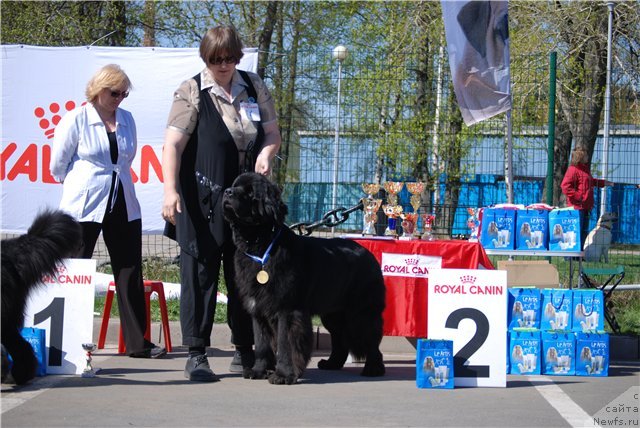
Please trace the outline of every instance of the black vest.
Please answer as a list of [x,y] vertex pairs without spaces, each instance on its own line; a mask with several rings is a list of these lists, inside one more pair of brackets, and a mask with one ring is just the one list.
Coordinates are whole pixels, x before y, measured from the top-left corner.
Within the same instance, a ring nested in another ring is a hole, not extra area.
[[[238,150],[232,137],[221,116],[215,107],[207,88],[200,91],[199,112],[196,127],[181,157],[179,180],[179,192],[182,203],[182,213],[177,213],[176,220],[175,235],[172,234],[171,227],[165,228],[165,234],[177,241],[182,250],[203,261],[215,248],[220,248],[227,239],[231,239],[231,231],[223,216],[221,202],[223,190],[231,186],[240,172],[238,168]],[[253,163],[251,167],[255,167],[255,156],[261,148],[264,137],[263,126],[259,123],[257,140],[253,146]],[[249,96],[257,100],[255,89],[246,72],[238,70],[248,85],[247,91]],[[193,77],[200,88],[200,73]]]

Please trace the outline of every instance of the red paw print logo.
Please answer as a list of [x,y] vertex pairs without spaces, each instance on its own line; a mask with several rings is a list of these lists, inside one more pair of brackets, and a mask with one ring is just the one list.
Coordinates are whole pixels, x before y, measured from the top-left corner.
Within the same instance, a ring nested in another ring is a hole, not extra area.
[[44,134],[49,139],[53,139],[55,128],[65,113],[72,110],[76,107],[76,102],[69,100],[64,105],[65,111],[61,111],[61,107],[60,104],[54,102],[49,105],[47,113],[46,108],[38,106],[34,109],[34,114],[39,120],[39,127],[44,130]]

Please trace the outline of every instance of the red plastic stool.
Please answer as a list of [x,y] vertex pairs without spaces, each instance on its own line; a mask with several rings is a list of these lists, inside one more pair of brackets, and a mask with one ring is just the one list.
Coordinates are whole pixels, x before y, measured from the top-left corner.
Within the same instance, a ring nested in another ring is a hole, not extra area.
[[[151,294],[155,292],[158,296],[158,301],[160,309],[161,315],[162,328],[165,339],[166,350],[171,353],[172,349],[169,322],[163,283],[159,281],[144,280],[145,303],[146,309],[146,324],[145,339],[150,340],[151,321],[150,310],[150,300]],[[98,343],[98,349],[103,349],[105,343],[108,326],[113,299],[116,289],[115,283],[113,281],[109,283],[106,295],[105,303],[103,311],[103,316]],[[122,328],[119,330],[118,353],[123,354],[126,350],[122,333]]]

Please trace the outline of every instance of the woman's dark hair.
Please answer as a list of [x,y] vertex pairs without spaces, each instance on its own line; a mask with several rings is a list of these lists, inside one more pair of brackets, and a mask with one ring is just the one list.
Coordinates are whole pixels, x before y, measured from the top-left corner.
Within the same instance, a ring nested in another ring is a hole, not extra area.
[[238,64],[243,55],[243,43],[234,26],[218,26],[208,30],[201,41],[199,50],[201,59],[207,64],[219,57],[222,52],[226,52],[226,55],[233,56]]

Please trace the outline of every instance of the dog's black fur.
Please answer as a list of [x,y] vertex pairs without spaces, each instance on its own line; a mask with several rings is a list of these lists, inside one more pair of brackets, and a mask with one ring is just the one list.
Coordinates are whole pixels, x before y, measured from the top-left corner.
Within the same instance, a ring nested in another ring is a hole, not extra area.
[[[76,256],[81,245],[82,230],[79,223],[69,215],[57,210],[47,210],[38,215],[26,234],[15,238],[2,240],[0,249],[1,255],[1,306],[2,312],[1,341],[3,346],[13,359],[11,374],[16,384],[23,384],[34,378],[37,367],[37,361],[31,345],[19,334],[24,322],[24,312],[28,296],[44,275],[53,275],[56,271],[56,265],[64,258]],[[3,364],[2,381],[6,379],[5,364]]]
[[[327,239],[297,236],[283,223],[288,207],[282,202],[278,187],[263,176],[253,173],[246,173],[239,176],[223,196],[224,215],[231,225],[236,248],[235,265],[237,287],[246,307],[253,316],[254,326],[256,361],[252,369],[244,369],[244,378],[262,379],[267,378],[271,384],[294,384],[300,378],[310,359],[312,347],[312,315],[319,315],[325,327],[331,335],[331,353],[329,359],[319,361],[318,368],[328,370],[341,370],[350,352],[355,358],[367,358],[361,374],[365,376],[381,376],[386,372],[379,346],[382,338],[383,324],[382,314],[385,304],[385,287],[379,264],[372,254],[355,242],[344,239]],[[273,245],[263,269],[269,273],[267,284],[259,284],[255,277],[263,267],[246,254],[262,257],[273,242]]]

